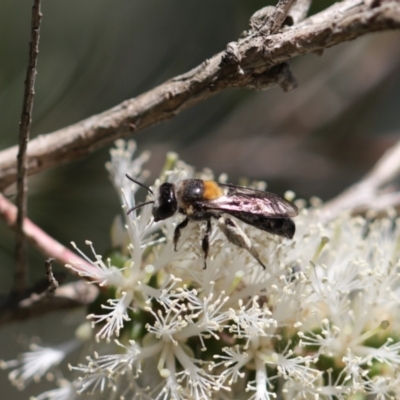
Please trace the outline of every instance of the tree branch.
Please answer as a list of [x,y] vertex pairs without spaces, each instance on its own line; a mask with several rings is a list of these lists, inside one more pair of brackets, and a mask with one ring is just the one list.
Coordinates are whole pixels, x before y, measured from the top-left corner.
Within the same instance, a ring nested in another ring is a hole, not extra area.
[[267,6],[261,9],[256,12],[251,16],[249,24],[252,30],[250,33],[258,32],[265,36],[277,33],[284,23],[287,16],[293,4],[297,0],[279,0],[276,7],[271,6]]
[[40,0],[34,0],[34,4],[32,8],[31,27],[31,37],[28,66],[27,70],[20,127],[19,142],[19,149],[17,157],[17,195],[16,202],[18,210],[16,226],[16,263],[15,282],[14,291],[21,293],[27,288],[27,275],[28,269],[26,253],[26,244],[23,229],[23,221],[27,213],[27,193],[26,156],[31,126],[34,95],[34,89],[36,74],[36,68],[39,49],[40,27],[42,16],[40,8]]
[[[286,82],[287,67],[283,68],[281,64],[297,56],[322,51],[327,48],[372,32],[400,28],[400,3],[396,0],[374,2],[372,8],[361,0],[345,0],[303,21],[276,34],[267,37],[254,33],[238,41],[236,51],[236,65],[222,61],[226,52],[221,52],[187,73],[170,80],[152,90],[100,114],[50,134],[40,136],[30,142],[28,149],[28,173],[33,174],[43,170],[84,156],[94,150],[112,142],[118,138],[124,137],[171,118],[186,109],[228,88],[238,87],[264,90],[278,84],[290,87]],[[14,181],[16,176],[15,156],[17,151],[15,147],[0,152],[0,189],[6,187]]]
[[279,31],[283,24],[288,14],[289,10],[292,6],[295,0],[279,0],[277,5],[274,9],[263,30],[263,34],[273,34]]

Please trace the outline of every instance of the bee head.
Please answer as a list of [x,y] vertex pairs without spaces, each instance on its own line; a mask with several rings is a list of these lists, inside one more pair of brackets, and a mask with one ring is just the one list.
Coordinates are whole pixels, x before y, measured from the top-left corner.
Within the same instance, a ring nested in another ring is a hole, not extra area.
[[[162,184],[159,188],[158,195],[157,199],[148,201],[134,206],[127,211],[127,215],[139,208],[149,204],[154,204],[152,212],[155,222],[167,219],[175,214],[178,208],[178,203],[176,199],[175,192],[175,185],[167,182]],[[128,175],[126,177],[133,182],[146,189],[150,195],[154,198],[154,193],[151,188],[138,181],[134,179]]]
[[154,206],[152,212],[155,222],[166,219],[174,215],[178,209],[178,205],[175,193],[175,186],[171,183],[165,182],[159,187],[159,191],[157,200],[155,201]]

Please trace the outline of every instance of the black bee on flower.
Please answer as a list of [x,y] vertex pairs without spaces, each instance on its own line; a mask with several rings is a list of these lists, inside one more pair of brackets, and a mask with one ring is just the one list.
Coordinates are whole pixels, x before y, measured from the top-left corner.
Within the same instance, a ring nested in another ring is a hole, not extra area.
[[245,233],[230,216],[234,217],[258,229],[287,238],[292,239],[295,232],[295,225],[291,218],[295,217],[298,213],[297,206],[273,193],[230,184],[222,184],[211,180],[191,179],[183,180],[175,184],[167,182],[160,185],[157,195],[147,186],[126,175],[131,181],[145,188],[155,199],[138,205],[128,210],[128,214],[138,208],[148,204],[153,204],[152,213],[155,221],[165,220],[179,212],[187,217],[175,227],[174,240],[175,252],[181,234],[181,230],[187,226],[190,220],[206,222],[206,232],[202,240],[202,247],[204,254],[204,268],[206,268],[206,262],[209,250],[209,240],[212,228],[211,220],[216,219],[219,227],[230,242],[248,251],[261,265],[265,270],[265,266],[261,261],[258,253]]

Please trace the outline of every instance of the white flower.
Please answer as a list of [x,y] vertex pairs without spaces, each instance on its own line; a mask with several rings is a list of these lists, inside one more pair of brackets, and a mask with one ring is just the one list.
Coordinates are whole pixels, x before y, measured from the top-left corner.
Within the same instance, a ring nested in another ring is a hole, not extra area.
[[73,241],[71,243],[74,248],[88,263],[93,268],[87,269],[77,262],[71,264],[67,264],[66,267],[71,269],[78,273],[82,277],[90,278],[91,282],[96,283],[100,286],[112,286],[119,287],[123,286],[125,278],[124,279],[123,270],[116,267],[111,264],[111,260],[108,258],[104,264],[102,257],[95,252],[92,242],[86,240],[86,243],[90,248],[95,259],[95,261],[90,260],[76,245]]
[[110,340],[111,336],[114,335],[119,336],[120,331],[123,327],[125,321],[130,321],[128,314],[128,310],[132,309],[131,304],[133,298],[133,294],[130,290],[129,292],[122,292],[121,297],[117,299],[107,299],[107,305],[102,304],[101,307],[106,310],[111,310],[107,313],[102,315],[91,314],[86,317],[93,320],[93,328],[96,323],[106,322],[96,335],[96,339],[105,339]]
[[212,356],[216,359],[222,360],[212,365],[213,370],[215,368],[222,371],[220,376],[220,380],[227,381],[229,386],[237,382],[239,378],[244,378],[245,374],[242,369],[249,361],[249,356],[240,346],[236,345],[233,347],[226,347],[221,350],[226,354],[219,355],[219,354]]
[[10,381],[16,386],[21,389],[28,385],[32,381],[38,381],[54,367],[59,365],[67,355],[81,345],[80,341],[76,339],[71,340],[52,347],[51,346],[45,347],[35,344],[31,344],[30,347],[31,351],[23,353],[18,360],[2,361],[1,366],[4,369],[15,368],[9,374]]
[[[184,400],[223,399],[347,399],[353,395],[361,398],[391,399],[399,397],[400,344],[400,276],[400,223],[391,219],[378,219],[372,222],[360,217],[342,216],[328,224],[320,224],[318,207],[301,210],[295,220],[297,232],[293,240],[286,240],[237,221],[266,267],[265,271],[249,252],[229,243],[213,220],[207,266],[205,270],[201,243],[205,233],[204,221],[193,221],[182,231],[177,252],[173,247],[174,228],[184,217],[179,214],[155,224],[152,215],[152,204],[145,205],[126,215],[126,210],[136,205],[135,194],[139,186],[126,179],[125,174],[142,183],[147,175],[141,168],[148,155],[131,160],[136,146],[119,141],[108,166],[114,185],[120,190],[123,214],[113,228],[115,252],[103,261],[89,241],[93,261],[82,253],[88,264],[69,266],[102,288],[101,304],[88,315],[97,329],[93,356],[86,356],[86,362],[70,368],[80,375],[80,380],[71,383],[79,393],[92,393],[105,398],[112,396],[128,399]],[[198,174],[170,153],[162,176],[151,186],[148,195],[152,200],[162,182],[175,182],[188,178],[213,179],[209,170]],[[46,392],[38,400],[55,398],[52,392]],[[119,341],[110,341],[117,335]]]

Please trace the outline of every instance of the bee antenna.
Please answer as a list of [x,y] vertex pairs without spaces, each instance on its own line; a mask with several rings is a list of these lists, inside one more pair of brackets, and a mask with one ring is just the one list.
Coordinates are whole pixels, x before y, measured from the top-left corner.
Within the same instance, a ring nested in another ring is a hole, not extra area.
[[[124,175],[131,181],[146,189],[146,190],[154,196],[154,194],[150,187],[149,187],[138,181],[134,179],[127,174]],[[149,203],[144,203],[147,204]]]
[[127,215],[128,215],[133,211],[143,206],[154,203],[154,201],[149,201],[142,203],[131,208],[127,211]]

